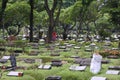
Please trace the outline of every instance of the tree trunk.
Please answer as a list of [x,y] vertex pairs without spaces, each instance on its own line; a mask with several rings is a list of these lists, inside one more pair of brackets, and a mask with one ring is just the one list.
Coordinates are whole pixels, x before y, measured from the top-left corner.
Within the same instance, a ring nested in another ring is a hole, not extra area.
[[8,0],[2,0],[2,7],[0,11],[0,26],[3,30],[3,39],[4,37],[4,24],[3,20],[4,16],[4,12],[6,8],[6,3],[7,5]]
[[[47,36],[47,41],[49,44],[52,40],[52,32],[53,32],[59,18],[61,8],[62,2],[62,0],[53,0],[53,5],[51,9],[50,9],[48,4],[48,0],[44,0],[45,4],[44,5],[46,11],[49,17],[49,26]],[[55,17],[54,15],[56,7],[57,9],[58,1],[60,1],[60,5],[58,9],[58,13],[56,15],[58,16]]]
[[34,0],[30,0],[30,5],[31,9],[30,14],[30,33],[29,34],[30,42],[33,42],[33,12],[34,4]]

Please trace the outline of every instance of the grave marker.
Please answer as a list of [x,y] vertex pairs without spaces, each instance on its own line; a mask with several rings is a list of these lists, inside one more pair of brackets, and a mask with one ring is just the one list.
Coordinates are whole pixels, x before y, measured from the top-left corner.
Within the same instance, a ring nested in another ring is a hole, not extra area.
[[18,76],[16,77],[20,76],[19,77],[23,76],[23,72],[10,71],[7,75],[8,76]]
[[107,80],[107,78],[105,77],[99,77],[95,76],[90,79],[92,80]]
[[71,70],[80,71],[84,71],[85,70],[87,66],[81,66],[71,65],[69,69]]
[[114,70],[109,70],[105,73],[107,74],[111,74],[118,75],[120,74],[120,71]]

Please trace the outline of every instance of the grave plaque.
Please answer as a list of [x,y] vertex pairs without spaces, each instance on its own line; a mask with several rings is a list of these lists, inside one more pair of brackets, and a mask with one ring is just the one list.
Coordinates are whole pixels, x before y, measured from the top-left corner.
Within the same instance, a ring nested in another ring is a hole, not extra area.
[[74,49],[80,49],[80,47],[76,46],[75,45]]
[[8,59],[6,60],[10,59],[10,56],[4,56],[0,59]]
[[35,59],[25,59],[24,62],[27,63],[35,63]]
[[14,50],[15,53],[22,53],[24,51],[22,50]]
[[119,57],[115,55],[109,55],[111,56],[107,56],[107,58],[112,59],[118,59]]
[[6,75],[9,76],[20,76],[18,77],[23,76],[23,72],[19,72],[11,71]]
[[120,71],[114,70],[109,70],[105,73],[108,74],[112,74],[119,75],[120,73]]
[[111,61],[107,60],[102,60],[101,63],[103,64],[107,64]]
[[66,46],[59,46],[59,49],[66,49]]
[[69,69],[71,70],[80,71],[84,71],[85,70],[87,66],[81,66],[71,65]]
[[40,69],[47,69],[45,70],[51,69],[51,65],[45,65],[41,64],[41,65],[37,67]]
[[50,76],[45,79],[46,80],[62,80],[61,76]]
[[6,59],[0,59],[0,63],[5,63],[9,60]]
[[105,77],[99,77],[95,76],[90,79],[92,80],[107,80],[107,78]]
[[108,69],[113,70],[120,70],[120,66],[109,66]]
[[52,60],[52,64],[50,65],[54,66],[58,66],[56,67],[61,66],[62,66],[62,61],[60,60]]

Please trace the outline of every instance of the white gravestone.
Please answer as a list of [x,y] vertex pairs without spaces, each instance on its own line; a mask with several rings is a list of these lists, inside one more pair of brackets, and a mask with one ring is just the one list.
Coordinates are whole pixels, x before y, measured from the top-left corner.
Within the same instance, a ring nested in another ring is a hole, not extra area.
[[95,74],[96,74],[100,71],[101,67],[102,56],[98,54],[94,53],[96,54],[93,54],[93,57],[91,61],[90,68],[90,72],[94,73]]

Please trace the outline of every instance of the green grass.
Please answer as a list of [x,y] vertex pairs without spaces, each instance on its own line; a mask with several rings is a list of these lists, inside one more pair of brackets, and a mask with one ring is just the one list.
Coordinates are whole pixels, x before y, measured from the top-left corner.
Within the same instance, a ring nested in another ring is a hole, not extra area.
[[[60,53],[60,56],[50,56],[51,53],[55,51],[52,51],[48,50],[44,47],[47,45],[43,46],[40,46],[39,48],[40,54],[37,56],[28,56],[28,53],[24,53],[20,54],[21,55],[17,57],[17,64],[19,66],[26,66],[27,68],[27,70],[19,70],[17,71],[22,71],[24,72],[24,76],[22,77],[14,77],[6,76],[8,72],[9,71],[3,72],[3,74],[0,80],[46,80],[44,79],[48,76],[54,76],[52,75],[58,76],[62,76],[62,80],[91,80],[89,79],[93,76],[101,76],[109,78],[107,79],[110,80],[119,80],[120,78],[120,76],[118,75],[107,75],[105,74],[108,69],[109,66],[117,65],[118,67],[120,64],[120,59],[110,59],[110,63],[108,64],[103,64],[102,67],[101,71],[97,74],[92,74],[90,71],[90,67],[88,66],[86,70],[82,72],[80,71],[70,71],[69,69],[70,65],[74,64],[74,60],[73,58],[69,58],[73,55],[80,56],[82,58],[90,58],[92,54],[92,52],[85,52],[84,49],[85,49],[84,46],[90,44],[90,42],[85,42],[87,43],[82,44],[81,49],[76,50],[78,49],[71,48],[70,51],[65,52],[62,50],[59,52],[57,53]],[[38,69],[35,67],[41,64],[39,63],[27,64],[23,62],[25,61],[18,61],[21,58],[28,58],[37,59],[35,58],[40,59],[42,59],[43,63],[46,64],[50,64],[50,61],[54,59],[58,59],[63,60],[69,62],[67,63],[62,65],[62,67],[52,67],[52,69],[50,70],[44,70]],[[33,50],[37,50],[35,49],[31,49],[31,47],[26,47],[25,49],[26,51]],[[113,42],[111,47],[117,47],[117,43],[115,42]],[[103,45],[105,44],[103,43],[96,43],[100,48],[102,44]],[[10,65],[10,64],[9,60],[8,63],[4,64],[0,64],[0,66],[5,65]],[[73,41],[69,42],[71,43],[75,43],[75,44],[80,45],[79,43],[76,43]],[[55,49],[55,50],[59,50],[57,46]],[[6,52],[6,54],[9,54],[9,52]],[[62,44],[64,43],[63,41]],[[108,58],[103,58],[106,59]],[[2,74],[2,71],[1,72]]]

